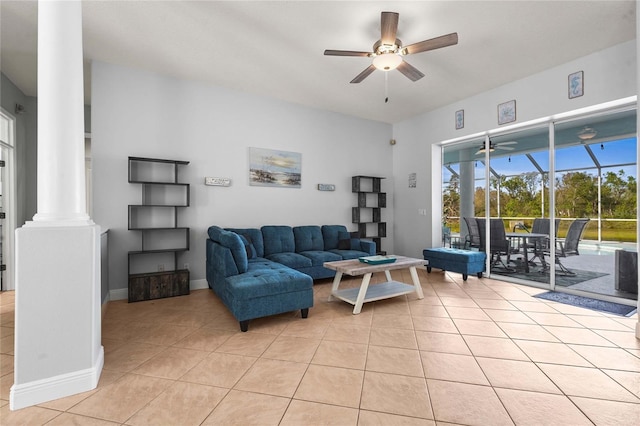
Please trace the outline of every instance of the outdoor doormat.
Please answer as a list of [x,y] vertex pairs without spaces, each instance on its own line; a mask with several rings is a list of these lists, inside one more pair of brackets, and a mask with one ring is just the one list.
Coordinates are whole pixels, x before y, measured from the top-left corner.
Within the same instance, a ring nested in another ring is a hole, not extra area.
[[622,316],[629,316],[635,312],[637,308],[635,306],[631,306],[605,301],[595,299],[576,295],[550,291],[539,294],[534,297],[557,302],[565,304],[614,314]]
[[[556,285],[564,287],[567,287],[610,274],[605,273],[572,269],[575,275],[562,275],[558,271],[556,274]],[[519,271],[515,273],[504,274],[513,277],[548,284],[550,281],[549,271],[544,270],[538,266],[531,266],[528,274],[523,271]],[[495,272],[499,274],[501,272],[497,271]]]

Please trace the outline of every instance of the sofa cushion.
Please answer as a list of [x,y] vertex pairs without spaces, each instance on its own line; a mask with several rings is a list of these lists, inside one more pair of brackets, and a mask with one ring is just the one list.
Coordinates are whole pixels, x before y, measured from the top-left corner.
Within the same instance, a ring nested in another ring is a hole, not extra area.
[[322,266],[324,262],[339,261],[344,259],[339,254],[326,251],[305,251],[300,254],[310,259],[312,263],[312,266]]
[[350,249],[351,245],[351,238],[350,233],[346,232],[339,232],[338,235],[338,246],[337,248],[341,250],[346,250]]
[[243,235],[239,235],[239,236],[245,247],[245,250],[247,254],[247,258],[250,259],[255,259],[257,256],[255,247],[250,237]]
[[208,230],[208,234],[210,239],[229,249],[232,255],[239,273],[243,273],[247,271],[248,263],[247,253],[245,247],[238,234],[224,230],[216,226],[211,226]]
[[298,226],[293,228],[295,247],[295,252],[298,253],[309,251],[320,251],[324,250],[324,241],[320,226]]
[[264,245],[263,236],[261,230],[257,228],[224,228],[229,231],[234,232],[239,235],[245,236],[246,239],[252,243],[256,251],[256,257],[264,257]]
[[272,270],[250,271],[246,273],[233,276],[227,278],[228,284],[227,291],[233,294],[233,298],[244,300],[265,297],[275,295],[282,295],[299,291],[311,289],[313,285],[312,279],[307,275],[291,269],[285,268],[279,268]]
[[276,262],[280,263],[291,268],[296,269],[313,266],[311,259],[300,254],[289,252],[291,253],[276,253],[266,256],[267,259]]
[[270,255],[281,253],[295,253],[295,241],[293,231],[290,226],[263,226],[261,229],[263,235],[264,245],[264,257],[269,258]]
[[340,232],[348,232],[344,225],[324,225],[320,228],[324,239],[324,250],[338,249],[339,235]]
[[360,250],[360,243],[359,234],[357,231],[353,232],[344,232],[342,231],[338,233],[338,249],[343,250]]
[[253,259],[249,262],[248,271],[246,272],[253,272],[263,270],[273,270],[282,269],[289,270],[291,269],[282,264],[268,260],[264,258],[257,258]]
[[224,277],[239,274],[237,267],[230,250],[218,243],[208,239],[206,244],[207,256],[207,262],[206,266],[207,270],[207,278],[211,283],[217,278],[215,274],[219,273]]
[[361,257],[369,256],[372,255],[368,253],[363,251],[357,250],[348,250],[332,249],[334,250],[329,250],[329,252],[334,253],[340,256],[345,260],[354,259]]

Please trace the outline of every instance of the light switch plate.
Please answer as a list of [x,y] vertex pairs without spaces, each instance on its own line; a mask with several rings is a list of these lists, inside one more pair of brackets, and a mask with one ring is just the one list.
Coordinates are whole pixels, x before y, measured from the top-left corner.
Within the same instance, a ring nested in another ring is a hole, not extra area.
[[230,186],[231,182],[231,178],[211,177],[205,177],[205,185],[212,186],[222,186],[226,187]]

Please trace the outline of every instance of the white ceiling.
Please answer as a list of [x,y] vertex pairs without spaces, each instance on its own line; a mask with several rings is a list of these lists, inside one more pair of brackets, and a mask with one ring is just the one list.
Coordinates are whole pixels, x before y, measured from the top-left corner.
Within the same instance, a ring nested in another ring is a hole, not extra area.
[[[583,56],[635,38],[635,1],[524,1],[443,1],[130,1],[83,1],[84,54],[87,61],[98,60],[222,86],[303,105],[389,123],[397,122]],[[324,57],[324,49],[370,51],[374,42],[380,38],[380,11],[399,12],[398,38],[406,45],[452,32],[459,33],[459,45],[408,56],[406,60],[427,76],[413,83],[397,71],[388,72],[389,102],[385,104],[384,72],[376,71],[360,84],[348,83],[371,63],[369,57]],[[37,3],[32,1],[1,1],[0,66],[3,73],[27,95],[37,96]]]

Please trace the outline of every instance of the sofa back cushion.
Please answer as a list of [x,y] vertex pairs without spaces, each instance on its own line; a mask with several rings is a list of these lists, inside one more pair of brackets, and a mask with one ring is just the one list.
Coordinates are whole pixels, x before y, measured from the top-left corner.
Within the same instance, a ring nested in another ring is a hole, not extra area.
[[245,235],[238,234],[245,248],[248,260],[257,258],[255,247],[250,239],[244,236]]
[[338,250],[361,250],[360,240],[359,238],[359,234],[356,230],[355,232],[338,232]]
[[230,250],[220,244],[209,239],[207,242],[207,260],[206,267],[207,279],[211,285],[211,283],[220,283],[227,277],[240,274],[237,267]]
[[[227,230],[235,233],[244,237],[250,245],[252,245],[255,252],[256,257],[264,257],[264,245],[263,236],[261,230],[256,228],[224,228]],[[251,250],[250,246],[248,250]]]
[[339,234],[342,232],[347,233],[348,231],[344,225],[322,225],[321,230],[324,240],[324,250],[338,249],[339,241]]
[[295,253],[295,241],[293,231],[290,226],[263,226],[261,229],[264,242],[264,256],[267,257],[270,255],[280,253]]
[[324,251],[324,241],[320,226],[299,226],[293,228],[295,244],[295,252],[299,253],[307,251]]
[[216,226],[211,226],[208,230],[209,239],[229,249],[235,262],[239,273],[247,272],[248,266],[248,260],[247,253],[245,246],[241,240],[239,235],[233,232],[228,231]]

